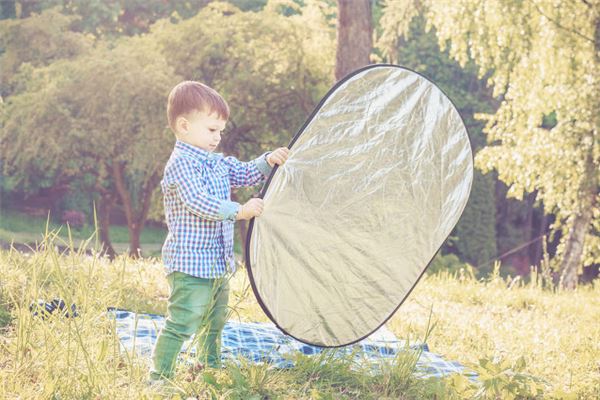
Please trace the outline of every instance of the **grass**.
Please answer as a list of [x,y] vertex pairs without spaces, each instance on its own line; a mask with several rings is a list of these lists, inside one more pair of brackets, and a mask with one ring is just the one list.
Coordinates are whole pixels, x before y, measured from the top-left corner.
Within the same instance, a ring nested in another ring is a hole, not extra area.
[[[59,233],[57,243],[64,246],[69,240],[67,230],[67,226],[52,220],[48,223],[47,217],[36,217],[13,210],[0,209],[0,241],[27,244],[35,248],[34,244],[43,241],[47,223],[49,230]],[[151,257],[160,257],[161,249],[167,234],[166,228],[145,227],[140,236],[141,245],[144,256]],[[125,253],[129,247],[129,234],[127,226],[111,225],[110,230],[110,236],[113,247],[118,254]],[[96,228],[88,224],[80,229],[71,228],[71,232],[75,248],[80,247],[84,241],[92,236]],[[238,256],[242,253],[239,241],[235,241],[234,250]],[[236,238],[239,235],[236,225]]]
[[[505,399],[515,398],[592,399],[600,397],[600,323],[600,284],[596,282],[572,292],[549,291],[535,273],[528,284],[500,276],[497,269],[488,280],[478,280],[464,271],[455,275],[440,273],[424,277],[387,325],[400,338],[412,341],[426,340],[432,352],[467,365],[480,373],[482,386],[472,385],[460,374],[441,379],[419,379],[413,375],[416,354],[405,352],[393,363],[383,365],[381,374],[373,375],[352,367],[350,359],[334,358],[327,351],[316,357],[296,355],[296,367],[290,370],[278,370],[266,366],[229,364],[227,369],[194,374],[182,367],[174,383],[192,398],[265,399],[458,399],[462,398]],[[136,311],[165,314],[168,289],[159,260],[154,258],[134,260],[123,255],[112,261],[75,252],[61,254],[51,245],[54,239],[50,232],[45,238],[45,249],[31,254],[8,251],[0,251],[0,308],[4,314],[0,338],[0,398],[38,399],[154,398],[144,384],[148,368],[145,360],[119,353],[113,322],[106,315],[106,308],[112,306]],[[234,307],[233,318],[243,321],[267,321],[251,293],[245,272],[241,269],[232,279],[230,304]],[[31,301],[56,297],[77,305],[81,316],[71,319],[54,315],[44,321],[31,315],[29,308]]]
[[[33,245],[37,242],[41,242],[44,237],[47,222],[47,217],[39,217],[33,216],[13,210],[0,209],[0,240],[9,243],[13,242]],[[143,252],[149,256],[159,256],[162,245],[167,234],[167,230],[163,228],[151,227],[145,227],[141,233],[140,240]],[[127,226],[115,225],[111,225],[110,230],[110,235],[113,246],[118,254],[126,251],[129,246],[129,234]],[[79,247],[81,243],[94,234],[95,228],[93,225],[87,224],[80,229],[71,228],[71,233],[75,243],[75,247]],[[49,231],[59,232],[59,236],[64,242],[68,242],[68,235],[66,226],[51,219],[49,222]]]

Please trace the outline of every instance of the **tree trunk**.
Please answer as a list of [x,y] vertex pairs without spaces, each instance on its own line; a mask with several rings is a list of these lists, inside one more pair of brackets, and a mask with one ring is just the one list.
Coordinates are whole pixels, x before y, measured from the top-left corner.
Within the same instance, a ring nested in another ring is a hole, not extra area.
[[133,208],[131,198],[126,186],[124,178],[125,163],[116,161],[111,164],[110,166],[117,191],[123,205],[128,226],[129,236],[129,255],[133,258],[139,258],[141,253],[139,236],[140,234],[140,229],[134,217]]
[[129,246],[129,255],[133,258],[137,258],[141,257],[141,245],[140,241],[141,231],[141,227],[137,223],[133,222],[134,223],[128,223],[129,239],[130,239]]
[[[542,203],[541,209],[541,213],[540,222],[538,225],[537,236],[547,235],[548,231],[548,218],[545,212],[544,208]],[[541,239],[535,242],[534,251],[534,255],[535,265],[539,265],[543,257],[543,240],[547,240],[543,237]]]
[[581,257],[583,252],[584,238],[589,228],[592,215],[591,203],[586,201],[591,206],[584,207],[583,211],[578,213],[575,218],[569,231],[566,245],[566,249],[560,267],[561,272],[560,285],[563,289],[576,289],[578,280],[579,265],[581,261]]
[[[578,282],[578,272],[584,245],[584,238],[591,226],[593,210],[600,185],[597,166],[594,160],[594,147],[600,133],[600,116],[597,112],[592,122],[593,126],[587,137],[590,144],[586,156],[584,175],[578,190],[580,204],[578,212],[569,231],[564,254],[560,267],[561,273],[560,286],[565,289],[575,289]],[[595,96],[592,100],[593,109],[600,109],[600,65],[600,14],[597,10],[594,20],[594,46],[593,85],[597,88]]]
[[371,6],[370,0],[338,0],[338,14],[337,43],[335,76],[336,82],[351,72],[370,63],[369,57],[372,49],[372,38],[373,32]]
[[528,263],[527,267],[529,268],[536,263],[535,254],[535,244],[536,232],[534,220],[535,208],[534,206],[537,192],[528,193],[525,199],[527,208],[525,225],[528,233],[527,238],[527,242],[532,243],[523,250],[527,254]]
[[581,179],[581,184],[579,189],[580,197],[580,205],[579,210],[573,221],[568,233],[565,249],[560,268],[561,272],[560,285],[563,289],[573,289],[577,288],[579,267],[583,251],[585,236],[590,228],[592,217],[592,212],[598,187],[596,183],[597,173],[593,160],[593,142],[592,140],[586,159],[586,165],[584,175]]
[[109,234],[110,224],[110,212],[116,199],[113,195],[109,193],[101,194],[98,213],[98,225],[99,235],[101,243],[101,247],[100,251],[108,256],[111,261],[116,257],[116,253],[111,243]]
[[[141,207],[135,207],[140,211],[136,214],[134,209],[130,210],[130,214],[134,216],[133,221],[128,224],[130,239],[130,255],[135,258],[142,256],[141,249],[141,242],[140,237],[145,225],[155,187],[160,181],[160,176],[156,171],[144,183],[140,201],[142,202]],[[129,207],[133,208],[133,204]]]
[[141,257],[141,246],[140,237],[147,218],[153,192],[160,179],[160,175],[156,172],[152,173],[143,184],[140,199],[141,205],[134,205],[131,199],[131,195],[127,189],[125,182],[124,175],[125,164],[117,162],[111,165],[112,173],[117,191],[123,204],[129,231],[129,255],[133,258]]

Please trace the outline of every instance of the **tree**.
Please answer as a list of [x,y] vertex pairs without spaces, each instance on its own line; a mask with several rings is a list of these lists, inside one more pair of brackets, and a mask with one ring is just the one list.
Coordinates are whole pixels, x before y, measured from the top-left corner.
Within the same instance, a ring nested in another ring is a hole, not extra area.
[[337,45],[335,75],[336,81],[341,79],[346,75],[354,70],[370,63],[370,56],[372,49],[372,37],[373,31],[371,5],[370,0],[338,0],[338,14]]
[[50,9],[41,14],[22,20],[6,19],[0,21],[0,47],[2,51],[0,55],[0,96],[4,98],[10,95],[24,85],[27,75],[21,73],[20,81],[16,80],[19,69],[25,68],[46,66],[57,60],[73,58],[89,51],[93,43],[91,39],[80,33],[70,31],[69,27],[75,18],[63,15],[56,9]]
[[5,16],[14,18],[25,19],[53,8],[64,15],[71,17],[70,29],[75,32],[80,32],[93,35],[97,38],[114,38],[125,35],[134,35],[147,32],[150,25],[160,18],[169,17],[173,12],[184,18],[188,18],[194,15],[211,0],[196,0],[176,1],[154,0],[3,0],[0,4],[0,9]]
[[87,55],[71,60],[62,60],[30,72],[23,92],[8,98],[5,107],[4,128],[0,137],[0,148],[4,157],[6,174],[16,171],[28,171],[22,178],[23,183],[44,173],[56,180],[81,180],[85,173],[94,176],[88,188],[99,197],[100,236],[109,254],[114,253],[109,240],[109,212],[116,199],[120,200],[124,207],[130,235],[130,254],[138,257],[140,245],[139,237],[147,216],[153,194],[162,174],[162,169],[170,151],[169,136],[166,131],[165,102],[170,88],[179,80],[160,55],[152,40],[147,37],[125,38],[109,46],[100,45]]
[[[290,16],[281,15],[279,6],[286,2],[272,2],[262,11],[245,13],[226,3],[212,3],[196,16],[173,24],[170,20],[160,21],[147,35],[122,39],[112,42],[97,41],[95,50],[73,60],[59,60],[46,67],[28,69],[23,91],[8,98],[3,110],[5,128],[0,137],[0,148],[6,156],[5,170],[9,175],[19,170],[26,171],[19,183],[23,185],[43,173],[51,180],[81,180],[86,173],[94,178],[87,188],[99,197],[100,233],[106,248],[110,250],[108,215],[111,207],[118,201],[123,204],[130,233],[130,253],[139,256],[139,235],[151,208],[156,210],[157,186],[175,138],[166,126],[165,105],[169,89],[182,79],[198,79],[214,87],[222,93],[232,107],[232,117],[221,148],[225,153],[248,159],[291,139],[292,135],[284,133],[299,127],[328,86],[328,76],[333,64],[333,32],[322,11],[329,11],[325,2],[308,1]],[[247,197],[249,192],[240,192],[238,196]]]
[[[151,28],[152,35],[160,44],[166,58],[177,74],[186,79],[198,80],[214,88],[225,97],[231,108],[230,120],[218,151],[247,161],[264,151],[287,144],[308,116],[329,86],[330,74],[333,69],[334,45],[334,29],[326,20],[326,14],[332,11],[324,1],[307,1],[303,8],[291,2],[270,1],[262,12],[243,12],[229,4],[222,2],[211,3],[196,16],[173,25],[164,21]],[[255,190],[238,190],[231,194],[234,200],[244,202]],[[245,245],[246,224],[240,223],[241,242]],[[281,5],[292,8],[296,11],[288,16],[281,13],[288,10]]]
[[479,66],[480,76],[486,75],[501,103],[497,113],[484,115],[488,145],[477,154],[475,165],[485,173],[496,169],[500,179],[509,186],[508,196],[520,199],[527,193],[537,191],[537,200],[543,203],[546,212],[556,216],[552,229],[562,234],[556,260],[560,260],[555,267],[561,271],[561,285],[566,288],[575,288],[580,267],[600,262],[600,206],[599,202],[600,148],[600,94],[600,3],[592,0],[546,2],[542,1],[490,0],[483,2],[471,0],[445,1],[421,0],[387,1],[384,14],[382,42],[388,42],[405,32],[411,19],[420,13],[426,16],[429,26],[435,27],[441,47],[449,46],[449,54],[464,66],[470,58]]

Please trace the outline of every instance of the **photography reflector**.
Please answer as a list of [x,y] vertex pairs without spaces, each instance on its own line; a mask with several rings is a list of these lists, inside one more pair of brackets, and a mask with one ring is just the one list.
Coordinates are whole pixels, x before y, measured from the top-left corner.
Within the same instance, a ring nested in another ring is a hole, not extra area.
[[273,171],[262,192],[265,204],[264,213],[250,222],[246,247],[246,264],[254,292],[265,313],[285,333],[303,342],[324,347],[336,347],[353,343],[366,337],[387,321],[404,301],[452,230],[462,213],[469,197],[473,174],[473,158],[466,128],[454,105],[436,85],[418,73],[393,65],[372,65],[354,72],[335,85],[322,100],[289,145],[290,155],[286,163]]

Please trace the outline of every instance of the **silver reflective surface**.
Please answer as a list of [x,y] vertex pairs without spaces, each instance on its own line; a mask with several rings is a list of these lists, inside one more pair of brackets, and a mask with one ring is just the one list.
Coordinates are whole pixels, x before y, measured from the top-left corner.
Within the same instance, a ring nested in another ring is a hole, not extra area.
[[370,334],[389,318],[415,284],[460,217],[469,197],[473,172],[471,148],[465,127],[458,113],[447,97],[432,83],[416,73],[394,66],[377,66],[363,70],[342,83],[330,94],[291,147],[290,157],[284,166],[277,169],[264,195],[265,207],[262,216],[254,220],[247,260],[258,297],[276,324],[287,333],[304,342],[324,346],[338,346],[351,343]]

